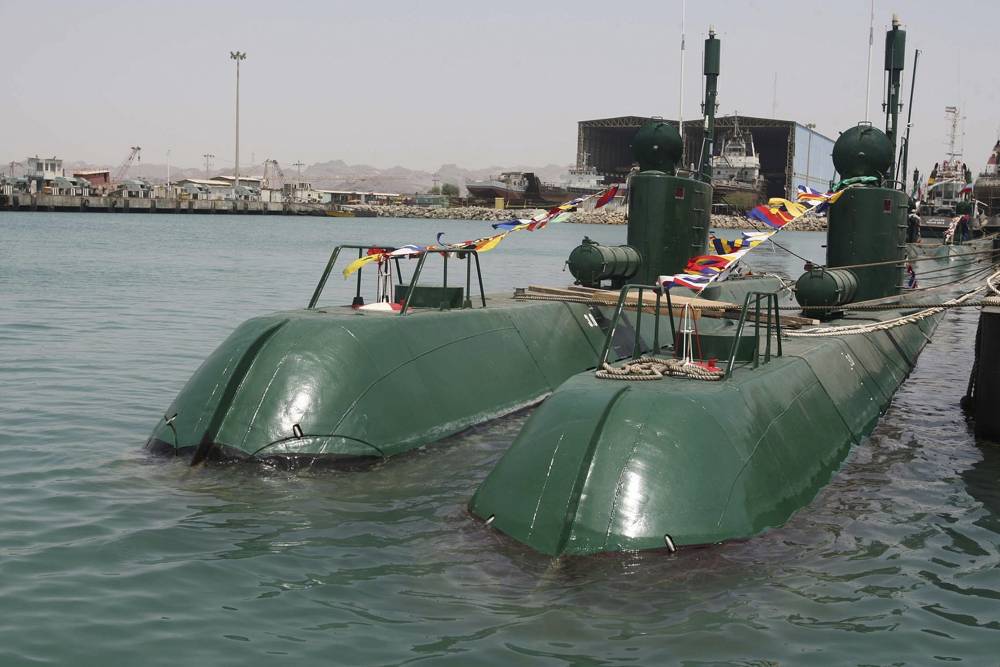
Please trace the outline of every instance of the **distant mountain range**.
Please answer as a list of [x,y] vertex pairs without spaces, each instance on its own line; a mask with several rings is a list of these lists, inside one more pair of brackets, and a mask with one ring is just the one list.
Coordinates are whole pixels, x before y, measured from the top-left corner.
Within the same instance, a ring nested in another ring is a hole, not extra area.
[[[303,167],[302,180],[312,183],[315,188],[322,189],[388,192],[407,194],[426,192],[436,184],[450,183],[458,186],[464,196],[466,182],[486,179],[506,171],[534,172],[544,182],[559,183],[572,165],[551,164],[540,167],[522,165],[504,166],[492,166],[480,169],[467,169],[454,164],[444,164],[435,172],[415,170],[399,166],[382,169],[368,165],[350,165],[341,160],[332,160]],[[142,163],[132,165],[127,176],[144,178],[154,183],[166,182],[166,164]],[[171,180],[206,177],[205,169],[171,166]],[[110,169],[113,173],[117,166],[95,164],[79,161],[63,165],[68,175],[75,171],[95,169]],[[263,170],[262,165],[241,168],[241,175],[261,177]],[[291,182],[298,179],[297,168],[281,165],[285,180]],[[215,169],[210,172],[211,176],[232,174],[232,169]]]

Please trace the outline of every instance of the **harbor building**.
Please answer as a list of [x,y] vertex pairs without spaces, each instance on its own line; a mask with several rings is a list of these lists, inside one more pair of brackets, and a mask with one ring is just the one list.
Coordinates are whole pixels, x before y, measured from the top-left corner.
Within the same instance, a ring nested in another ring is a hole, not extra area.
[[[718,155],[725,139],[737,126],[742,132],[750,134],[760,160],[760,169],[767,182],[767,196],[791,198],[800,184],[825,192],[835,178],[831,157],[834,140],[799,122],[737,115],[716,118],[715,154]],[[637,130],[652,119],[639,116],[621,116],[612,118],[578,121],[576,169],[593,168],[607,180],[622,180],[633,166],[630,144]],[[684,122],[685,155],[684,164],[698,163],[703,134],[701,118]],[[678,124],[668,119],[668,123]]]
[[[174,189],[181,198],[187,200],[238,201],[258,201],[262,199],[260,190],[258,186],[262,179],[240,177],[240,187],[234,187],[235,178],[222,176],[209,179],[186,178],[176,181],[172,184]],[[267,198],[263,201],[281,201]]]
[[181,198],[188,200],[222,200],[226,198],[226,191],[232,189],[232,184],[222,180],[212,179],[185,178],[172,182],[174,187]]
[[88,181],[93,189],[104,188],[111,186],[111,177],[110,170],[105,169],[95,170],[75,171],[73,174],[74,177]]
[[27,158],[25,162],[26,178],[44,181],[50,181],[56,178],[65,176],[63,165],[63,160],[55,157],[49,158],[40,158],[37,156]]
[[45,193],[54,195],[65,196],[78,196],[85,197],[90,195],[91,191],[91,184],[86,180],[75,176],[71,177],[59,176],[50,181],[44,189]]
[[394,204],[398,204],[402,203],[404,198],[402,194],[396,193],[392,193],[338,190],[322,190],[318,190],[323,198],[323,203],[329,203],[341,205],[357,205],[372,204],[377,205]]
[[[264,181],[263,177],[254,177],[241,175],[239,178],[239,182],[241,186],[245,186],[257,189],[261,188]],[[212,180],[225,182],[230,188],[234,185],[236,180],[235,176],[224,175],[214,176]]]

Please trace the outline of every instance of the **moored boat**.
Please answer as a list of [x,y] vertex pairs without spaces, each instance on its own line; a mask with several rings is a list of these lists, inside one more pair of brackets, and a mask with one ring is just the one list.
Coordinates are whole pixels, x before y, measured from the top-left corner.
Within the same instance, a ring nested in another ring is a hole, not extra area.
[[760,161],[755,149],[752,136],[749,132],[745,133],[740,130],[736,116],[731,134],[725,138],[719,155],[712,158],[712,183],[714,191],[713,204],[726,210],[737,211],[749,210],[763,202],[766,196],[766,180],[760,172]]
[[994,146],[989,156],[985,167],[974,182],[973,194],[974,200],[981,205],[987,218],[984,224],[985,228],[992,231],[1000,231],[1000,166],[1000,139]]
[[[490,202],[496,199],[502,199],[508,204],[556,204],[565,201],[571,193],[564,187],[542,182],[533,172],[505,172],[487,180],[466,182],[466,187],[472,199]],[[599,188],[590,192],[599,192]]]
[[921,190],[917,207],[920,236],[926,238],[946,238],[950,243],[953,239],[964,240],[982,235],[983,216],[973,197],[973,185],[971,170],[960,158],[956,143],[960,114],[957,107],[949,106],[944,109],[948,117],[949,129],[949,148],[946,159],[934,165],[927,179],[926,186]]

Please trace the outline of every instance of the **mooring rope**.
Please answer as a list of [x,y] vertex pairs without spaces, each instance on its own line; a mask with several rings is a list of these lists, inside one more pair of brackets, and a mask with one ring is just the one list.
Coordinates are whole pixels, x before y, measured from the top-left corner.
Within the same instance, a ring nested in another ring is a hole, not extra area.
[[[907,303],[867,304],[863,305],[847,304],[835,307],[827,306],[779,306],[779,310],[805,312],[811,310],[827,311],[832,310],[848,312],[875,312],[893,310],[904,310],[908,308],[937,308],[941,309],[982,307],[985,303],[978,301],[970,303],[955,303],[951,302],[933,303]],[[533,294],[515,295],[514,300],[539,301],[553,301],[596,305],[617,306],[617,300],[606,300],[584,297],[579,298],[564,296]],[[690,305],[693,310],[714,311],[727,311],[735,314],[744,310],[742,305],[699,305]],[[651,312],[654,308],[653,304],[648,303],[643,306],[645,312]],[[626,309],[635,310],[638,304],[627,304]],[[661,307],[665,314],[667,309],[665,299]],[[681,304],[675,304],[673,309],[677,310],[681,308]]]
[[927,308],[908,315],[869,324],[841,326],[783,332],[790,337],[827,336],[853,335],[891,329],[916,322],[944,311],[949,308],[965,306],[965,302],[986,289],[988,289],[984,286],[943,304]]
[[688,378],[709,381],[717,381],[723,379],[725,372],[720,368],[708,368],[678,359],[645,356],[629,362],[620,368],[616,368],[606,362],[596,371],[595,376],[601,379],[624,380],[660,380],[667,376]]
[[986,284],[992,293],[996,295],[1000,295],[1000,289],[996,286],[995,282],[1000,275],[1000,271],[998,271],[986,278]]

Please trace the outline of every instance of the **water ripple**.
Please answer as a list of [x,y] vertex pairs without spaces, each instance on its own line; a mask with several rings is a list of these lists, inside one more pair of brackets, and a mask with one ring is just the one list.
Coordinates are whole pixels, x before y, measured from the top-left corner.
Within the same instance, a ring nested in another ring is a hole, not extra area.
[[[779,665],[924,664],[938,660],[995,665],[1000,558],[1000,446],[977,442],[957,406],[970,364],[976,313],[951,312],[873,435],[855,448],[835,479],[785,525],[753,539],[699,550],[548,560],[472,520],[464,509],[473,491],[522,426],[528,413],[513,415],[361,473],[310,471],[297,474],[242,466],[188,468],[184,461],[149,457],[139,448],[163,410],[200,361],[245,317],[304,303],[333,243],[371,239],[421,239],[443,230],[456,237],[489,229],[484,223],[68,214],[0,214],[6,242],[0,286],[0,366],[4,408],[0,416],[0,664],[270,664],[276,654],[303,664]],[[563,284],[562,260],[583,232],[605,243],[623,243],[625,230],[561,225],[528,239],[510,238],[501,272],[484,257],[491,291],[526,282]],[[787,241],[798,254],[817,253],[820,236],[790,233]],[[797,274],[798,262],[779,254],[762,256],[760,266]],[[331,280],[330,299],[347,298],[351,286]]]

